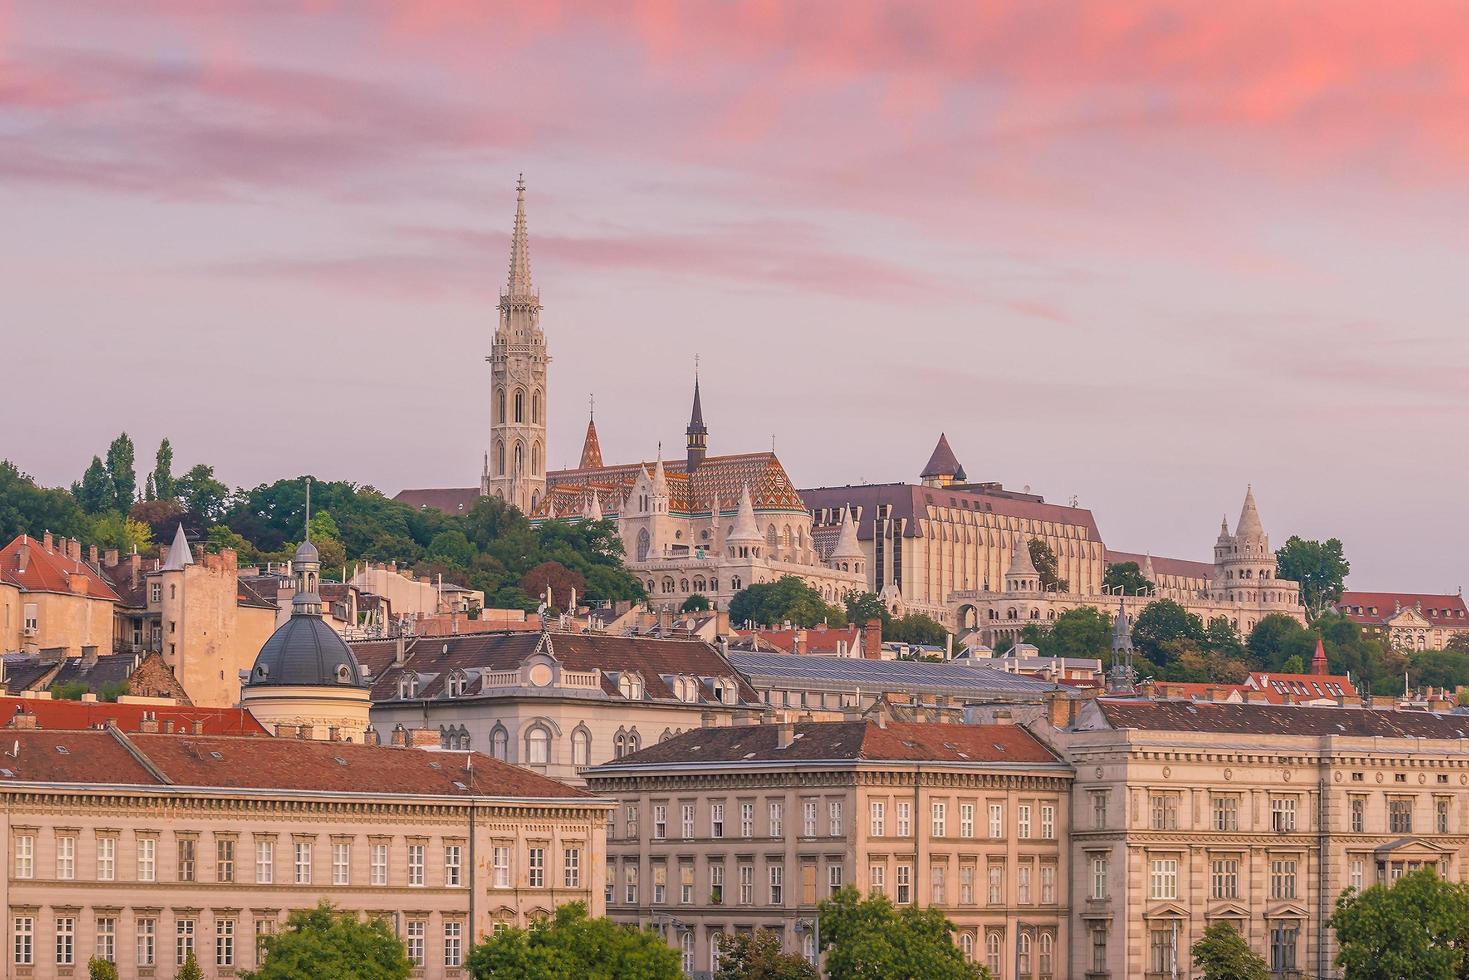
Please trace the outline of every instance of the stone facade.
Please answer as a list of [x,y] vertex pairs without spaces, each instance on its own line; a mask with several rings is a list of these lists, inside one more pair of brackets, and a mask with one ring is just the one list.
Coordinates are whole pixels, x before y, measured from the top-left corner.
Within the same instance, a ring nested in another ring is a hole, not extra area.
[[4,798],[3,839],[8,855],[0,900],[6,911],[8,976],[51,978],[86,975],[87,960],[95,955],[114,961],[122,978],[171,977],[192,949],[206,977],[227,977],[258,966],[257,936],[279,930],[290,912],[327,900],[351,914],[386,917],[416,962],[415,977],[464,977],[463,960],[475,939],[501,924],[522,925],[568,901],[584,901],[595,916],[604,909],[605,827],[609,804],[482,756],[258,738],[133,734],[109,731],[6,733],[20,750],[0,791]]
[[114,608],[119,598],[91,558],[84,556],[81,543],[74,539],[56,539],[48,532],[39,539],[20,534],[0,551],[0,583],[5,583],[13,596],[0,612],[5,616],[6,633],[0,637],[0,652],[47,653],[58,657],[106,654],[112,647]]
[[1461,593],[1443,594],[1383,593],[1346,591],[1334,605],[1336,610],[1359,624],[1370,634],[1384,638],[1397,649],[1405,651],[1443,650],[1455,636],[1469,635],[1469,611]]
[[1021,729],[1011,726],[968,726],[866,720],[749,726],[696,731],[588,773],[590,788],[619,802],[608,836],[607,909],[613,919],[664,930],[671,945],[683,951],[685,971],[698,978],[712,975],[716,936],[765,928],[778,932],[786,948],[814,960],[820,924],[815,906],[844,885],[892,898],[897,904],[940,907],[956,926],[956,939],[968,959],[987,964],[995,976],[1010,976],[1015,963],[1033,980],[1064,977],[1069,933],[1067,827],[1071,771]]

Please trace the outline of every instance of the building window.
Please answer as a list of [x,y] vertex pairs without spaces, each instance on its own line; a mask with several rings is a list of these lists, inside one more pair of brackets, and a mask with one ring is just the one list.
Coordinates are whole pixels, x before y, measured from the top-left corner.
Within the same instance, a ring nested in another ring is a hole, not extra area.
[[724,864],[719,862],[712,862],[709,866],[710,894],[710,905],[721,905],[724,880]]
[[1089,928],[1091,957],[1091,971],[1099,973],[1107,972],[1107,948],[1106,927],[1098,925]]
[[590,735],[586,730],[579,728],[572,733],[572,747],[573,765],[577,767],[590,766]]
[[638,867],[632,864],[624,866],[625,904],[636,905],[638,901]]
[[895,812],[896,836],[901,837],[908,837],[912,835],[911,818],[911,803],[904,801],[900,801],[895,804]]
[[1214,830],[1218,832],[1235,832],[1239,830],[1239,798],[1235,796],[1215,796],[1213,802]]
[[1004,938],[1002,930],[987,930],[986,939],[986,964],[991,975],[997,977],[1002,976],[1003,964],[1003,952]]
[[75,918],[70,916],[56,917],[55,924],[55,961],[57,965],[69,966],[75,964]]
[[97,880],[108,881],[115,880],[116,870],[116,838],[110,837],[98,837],[97,842]]
[[444,965],[449,968],[456,968],[462,965],[462,923],[455,921],[446,921],[443,926],[444,954]]
[[1299,926],[1294,922],[1276,922],[1271,926],[1270,941],[1270,965],[1273,972],[1281,973],[1292,972],[1297,969],[1297,953]]
[[294,872],[296,884],[310,884],[312,879],[312,845],[308,842],[295,842],[294,847]]
[[818,800],[808,800],[803,802],[803,815],[802,832],[804,837],[814,837],[817,833]]
[[269,840],[261,840],[256,842],[256,883],[272,883],[273,877],[274,842]]
[[963,803],[959,805],[960,825],[960,836],[963,838],[972,838],[974,835],[974,804]]
[[870,831],[871,836],[876,837],[885,836],[885,803],[881,801],[872,801],[871,806]]
[[990,839],[1001,839],[1004,835],[1004,819],[1003,804],[991,803],[988,807],[988,835]]
[[1364,833],[1365,819],[1365,799],[1361,797],[1351,797],[1349,805],[1350,831],[1357,833]]
[[1045,864],[1040,867],[1041,893],[1041,903],[1046,905],[1055,904],[1056,898],[1056,865]]
[[1027,803],[1022,803],[1017,806],[1017,836],[1021,839],[1029,839],[1031,836],[1031,820],[1032,806]]
[[117,921],[115,917],[108,916],[96,918],[96,938],[95,945],[97,958],[116,964],[116,927]]
[[384,843],[375,843],[370,846],[370,884],[376,886],[386,886],[388,882],[388,845]]
[[503,728],[497,727],[491,734],[491,751],[492,757],[502,761],[508,761],[508,734]]
[[934,801],[931,809],[932,823],[932,837],[941,838],[946,835],[946,803],[939,801]]
[[13,864],[13,876],[18,879],[30,879],[34,877],[34,838],[32,834],[18,835],[15,839],[15,858]]
[[1031,957],[1031,934],[1027,931],[1022,930],[1017,933],[1016,961],[1018,977],[1030,977],[1032,968]]
[[405,935],[406,943],[406,952],[409,960],[414,966],[423,967],[425,963],[426,922],[422,920],[410,920],[406,925]]
[[1364,860],[1360,858],[1352,858],[1350,864],[1350,887],[1360,892],[1364,886]]
[[1040,812],[1041,826],[1040,835],[1042,839],[1051,840],[1055,838],[1055,808],[1053,804],[1046,803],[1040,805]]
[[769,889],[769,905],[776,907],[783,906],[783,865],[776,863],[768,865]]
[[689,905],[693,903],[694,895],[694,864],[690,861],[680,861],[679,868],[680,904]]
[[989,863],[987,870],[987,901],[989,905],[1002,905],[1004,901],[1004,866],[999,863]]
[[235,840],[228,838],[222,838],[216,840],[216,862],[215,869],[217,882],[229,883],[234,881]]
[[234,965],[235,953],[235,942],[236,922],[232,919],[216,919],[216,941],[215,960],[216,966],[229,967]]
[[1435,803],[1435,810],[1436,832],[1440,834],[1446,834],[1450,832],[1450,811],[1451,801],[1446,798],[1436,798]]
[[1292,899],[1296,898],[1297,862],[1293,859],[1279,859],[1271,861],[1271,898],[1276,899]]
[[1277,833],[1292,832],[1296,831],[1296,799],[1292,797],[1272,797],[1271,802],[1271,809],[1272,831]]
[[75,844],[77,839],[73,836],[67,835],[56,838],[56,877],[60,880],[73,880],[75,876]]
[[843,866],[839,864],[828,864],[828,888],[829,896],[834,895],[843,887]]
[[[528,885],[532,888],[545,888],[545,848],[537,846],[528,848]],[[420,879],[418,883],[422,884],[422,876],[420,868]]]
[[946,866],[936,864],[931,867],[930,872],[931,896],[931,904],[942,905],[946,903]]
[[912,865],[900,863],[896,866],[895,881],[895,901],[899,904],[910,904],[912,900]]
[[195,952],[196,919],[188,918],[178,918],[176,922],[176,966],[183,966],[191,953]]
[[141,882],[151,882],[156,880],[156,850],[157,840],[153,838],[140,838],[137,842],[138,847],[137,856],[137,880]]
[[829,837],[840,837],[844,835],[843,822],[843,801],[831,801],[828,808],[829,812]]
[[694,804],[686,803],[681,805],[681,830],[682,838],[686,840],[694,839],[695,834],[695,817],[696,809]]
[[1152,830],[1177,830],[1179,813],[1179,794],[1169,792],[1150,794],[1151,826]]
[[740,820],[741,836],[746,839],[754,837],[754,803],[742,803]]
[[1173,900],[1177,899],[1178,873],[1178,859],[1169,859],[1154,859],[1151,863],[1150,886],[1150,898],[1157,900]]
[[1238,898],[1239,870],[1240,861],[1236,858],[1223,858],[1213,860],[1211,866],[1211,897],[1217,900]]
[[1177,950],[1179,923],[1173,923],[1165,928],[1154,928],[1150,930],[1149,943],[1149,964],[1151,973],[1162,975],[1173,975],[1178,967]]
[[753,888],[754,868],[752,864],[743,863],[738,867],[739,883],[739,904],[743,906],[753,905]]
[[779,801],[770,801],[769,806],[769,837],[773,839],[780,839],[783,835],[783,803]]
[[350,865],[351,845],[346,842],[335,842],[332,848],[332,884],[337,885],[350,885]]
[[1017,903],[1024,905],[1032,904],[1032,863],[1028,860],[1020,861],[1017,868]]
[[496,845],[493,849],[492,857],[493,879],[493,887],[503,889],[511,887],[510,857],[511,853],[510,847],[505,845]]
[[885,865],[881,864],[871,864],[869,870],[870,890],[870,894],[875,895],[885,895]]
[[634,804],[627,804],[625,808],[625,837],[629,839],[633,839],[638,837],[639,830],[638,823],[638,807]]
[[136,958],[138,966],[149,967],[154,966],[156,961],[156,951],[157,923],[155,918],[138,918],[135,923],[136,945]]
[[1389,833],[1406,834],[1412,833],[1412,801],[1407,799],[1392,799],[1388,801]]
[[1106,825],[1107,793],[1103,791],[1092,791],[1090,794],[1093,829],[1104,829]]
[[652,836],[654,840],[662,840],[666,839],[667,833],[667,806],[662,804],[653,805],[653,832]]
[[580,889],[580,848],[574,847],[568,847],[563,850],[563,886],[570,889]]
[[724,837],[724,804],[720,803],[715,803],[710,806],[711,822],[711,837],[717,839]]
[[1108,857],[1104,854],[1095,854],[1090,857],[1090,879],[1091,885],[1089,897],[1094,900],[1104,900],[1107,896]]
[[17,966],[29,966],[34,964],[34,916],[15,916],[14,921],[14,961]]

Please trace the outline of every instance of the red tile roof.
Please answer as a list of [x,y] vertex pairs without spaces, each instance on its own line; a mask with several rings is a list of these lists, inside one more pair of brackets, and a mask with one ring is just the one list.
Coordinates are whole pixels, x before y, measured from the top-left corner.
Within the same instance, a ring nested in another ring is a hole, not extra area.
[[481,754],[264,737],[218,737],[171,734],[121,734],[114,731],[39,731],[6,731],[0,739],[0,785],[18,781],[114,784],[243,790],[455,796],[479,796],[577,800],[589,798],[585,792],[530,771]]
[[984,725],[889,722],[885,727],[872,720],[794,723],[792,741],[784,748],[779,748],[779,725],[748,725],[696,729],[606,764],[599,768],[612,771],[622,766],[676,763],[709,763],[841,761],[987,763],[1058,765],[1060,760],[1023,728],[1012,725]]
[[105,727],[110,721],[125,732],[139,732],[146,714],[160,724],[171,720],[179,732],[191,732],[196,721],[202,724],[204,735],[267,735],[267,731],[246,709],[102,702],[88,702],[39,698],[0,697],[0,726],[9,726],[18,712],[34,716],[37,727],[43,730],[85,730]]
[[[85,561],[75,561],[67,556],[63,548],[54,543],[51,551],[44,548],[42,539],[19,534],[0,553],[0,577],[28,591],[72,594],[78,590],[73,588],[70,579],[77,577],[84,581],[86,595],[117,603],[119,597],[105,577],[95,568]],[[24,571],[20,567],[20,556],[23,548],[27,556]]]
[[[733,514],[744,487],[748,485],[755,509],[805,510],[805,504],[774,452],[708,456],[696,469],[691,479],[686,473],[687,459],[663,460],[669,490],[671,511],[688,514],[708,511],[717,494],[723,512]],[[559,514],[579,512],[589,503],[591,489],[598,490],[604,512],[619,510],[641,470],[653,473],[655,461],[586,469],[558,470],[547,474],[548,500],[554,500]],[[544,505],[537,510],[537,517],[548,511]]]
[[1401,609],[1414,608],[1433,626],[1469,628],[1469,611],[1461,594],[1429,594],[1346,591],[1334,605],[1337,610],[1359,624],[1383,625]]
[[1272,703],[1283,704],[1304,699],[1341,698],[1357,699],[1359,695],[1350,678],[1343,675],[1322,675],[1269,672],[1253,672],[1248,675],[1244,687],[1264,692]]
[[856,626],[839,628],[781,629],[731,630],[732,634],[742,637],[757,636],[763,645],[783,653],[795,653],[799,636],[804,644],[802,652],[808,655],[838,655],[839,645],[844,643],[848,655],[861,656],[861,629]]

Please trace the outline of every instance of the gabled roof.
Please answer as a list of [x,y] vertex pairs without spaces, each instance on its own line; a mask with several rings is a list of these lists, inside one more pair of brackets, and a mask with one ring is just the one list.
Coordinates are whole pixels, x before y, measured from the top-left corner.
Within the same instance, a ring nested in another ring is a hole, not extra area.
[[889,722],[884,726],[872,720],[829,722],[795,722],[790,743],[781,748],[779,725],[743,725],[696,729],[605,764],[594,771],[611,773],[623,768],[664,764],[742,764],[752,762],[893,762],[1020,765],[1062,767],[1060,760],[1023,728],[1013,725],[985,725]]
[[441,488],[407,489],[401,491],[392,499],[419,510],[434,509],[450,514],[460,514],[469,512],[482,495],[479,486],[465,488]]
[[953,476],[960,470],[960,466],[948,442],[945,434],[941,433],[937,443],[927,463],[919,476],[925,478],[943,476]]
[[[0,578],[13,584],[26,591],[73,594],[70,578],[78,578],[84,582],[88,596],[117,603],[119,598],[106,577],[96,568],[87,562],[74,560],[66,555],[64,548],[53,541],[52,549],[48,551],[44,546],[44,540],[19,534],[0,553]],[[21,555],[23,548],[26,556],[23,571],[21,567]]]
[[1342,675],[1328,675],[1266,672],[1250,672],[1243,686],[1250,689],[1264,692],[1273,703],[1283,704],[1304,699],[1338,699],[1343,697],[1354,699],[1359,697],[1357,690],[1349,677]]
[[1140,570],[1150,560],[1156,574],[1211,581],[1214,573],[1214,565],[1209,562],[1153,556],[1142,554],[1117,551],[1107,549],[1104,559],[1107,565],[1135,562]]
[[904,537],[918,537],[921,531],[919,520],[930,518],[930,508],[946,507],[956,511],[970,510],[979,513],[990,513],[1017,521],[1046,522],[1062,525],[1074,525],[1085,529],[1085,541],[1100,542],[1100,534],[1092,513],[1086,509],[1046,503],[977,489],[936,488],[913,484],[895,483],[801,489],[798,495],[809,507],[837,509],[849,505],[855,508],[858,518],[858,539],[872,540],[874,519],[880,506],[891,506],[891,519],[905,521],[903,532]]
[[1443,627],[1453,626],[1469,629],[1469,611],[1461,594],[1431,594],[1357,591],[1345,591],[1333,607],[1350,619],[1361,624],[1382,625],[1391,620],[1399,609],[1415,608],[1431,625]]

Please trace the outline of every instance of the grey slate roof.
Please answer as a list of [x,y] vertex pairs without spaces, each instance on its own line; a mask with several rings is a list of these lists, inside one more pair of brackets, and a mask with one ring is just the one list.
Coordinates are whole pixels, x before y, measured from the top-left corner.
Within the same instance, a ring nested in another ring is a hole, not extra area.
[[847,691],[861,689],[864,693],[901,692],[983,699],[1020,696],[1037,697],[1068,689],[1052,683],[987,667],[972,666],[964,662],[885,661],[829,657],[730,652],[727,659],[758,688],[769,686],[799,687],[804,686]]

